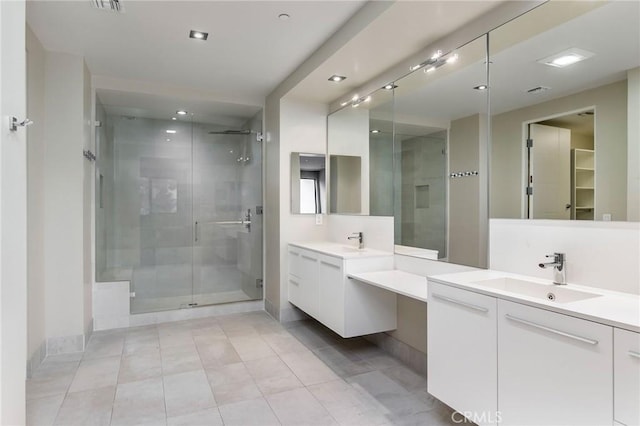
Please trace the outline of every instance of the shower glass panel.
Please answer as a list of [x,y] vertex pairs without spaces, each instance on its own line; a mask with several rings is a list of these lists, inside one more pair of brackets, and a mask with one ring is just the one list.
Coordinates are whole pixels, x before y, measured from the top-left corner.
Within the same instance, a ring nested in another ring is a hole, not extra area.
[[100,282],[129,281],[131,292],[131,314],[258,299],[262,299],[262,147],[256,137],[261,127],[260,119],[238,119],[249,130],[236,134],[208,134],[217,127],[206,123],[211,120],[197,115],[179,119],[157,118],[161,114],[128,107],[125,114],[120,108],[97,103],[96,118],[101,124],[96,131],[97,150],[96,177],[96,280]]
[[256,118],[247,122],[246,130],[232,131],[205,124],[194,124],[193,158],[194,220],[195,235],[193,271],[193,287],[194,303],[201,305],[258,299],[262,298],[262,159],[261,143],[257,140],[258,131],[261,127],[261,121]]

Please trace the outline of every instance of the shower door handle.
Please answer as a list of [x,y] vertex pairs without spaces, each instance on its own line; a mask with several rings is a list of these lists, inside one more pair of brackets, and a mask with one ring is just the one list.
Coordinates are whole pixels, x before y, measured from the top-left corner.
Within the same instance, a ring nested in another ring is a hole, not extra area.
[[199,230],[199,225],[198,221],[195,221],[194,231],[195,237],[195,242],[198,242]]

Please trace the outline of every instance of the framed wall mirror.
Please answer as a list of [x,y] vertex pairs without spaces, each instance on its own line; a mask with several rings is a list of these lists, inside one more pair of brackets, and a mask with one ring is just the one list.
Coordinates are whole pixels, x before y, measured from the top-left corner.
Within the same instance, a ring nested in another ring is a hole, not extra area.
[[549,2],[490,32],[492,136],[491,218],[639,221],[640,103],[640,2],[615,1],[611,2]]
[[319,214],[326,213],[327,190],[326,185],[326,159],[324,154],[305,153],[293,152],[291,156],[291,213],[296,214]]
[[487,152],[488,135],[487,90],[487,42],[484,36],[450,52],[437,52],[407,76],[395,82],[394,119],[394,191],[395,241],[397,253],[486,268],[488,223]]
[[329,115],[327,125],[329,165],[329,213],[334,214],[393,216],[393,86],[386,89],[381,89],[369,95],[354,98],[351,102],[343,104],[343,108]]

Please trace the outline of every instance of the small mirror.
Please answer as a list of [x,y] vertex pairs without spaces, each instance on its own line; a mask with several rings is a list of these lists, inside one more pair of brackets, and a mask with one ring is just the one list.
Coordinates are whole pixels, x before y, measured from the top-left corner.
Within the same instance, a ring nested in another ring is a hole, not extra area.
[[294,214],[320,214],[326,212],[325,204],[326,196],[326,163],[324,154],[300,153],[294,151],[291,155],[291,212]]
[[361,178],[362,174],[361,169],[361,157],[357,156],[335,155],[330,155],[330,213],[359,214],[362,212],[361,195]]

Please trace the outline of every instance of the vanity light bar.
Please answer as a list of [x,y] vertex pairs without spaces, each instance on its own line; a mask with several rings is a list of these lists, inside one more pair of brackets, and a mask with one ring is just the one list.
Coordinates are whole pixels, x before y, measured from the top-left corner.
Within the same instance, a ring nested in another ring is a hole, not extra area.
[[449,177],[452,178],[465,177],[478,176],[480,172],[476,171],[466,171],[464,172],[454,172],[449,174]]

